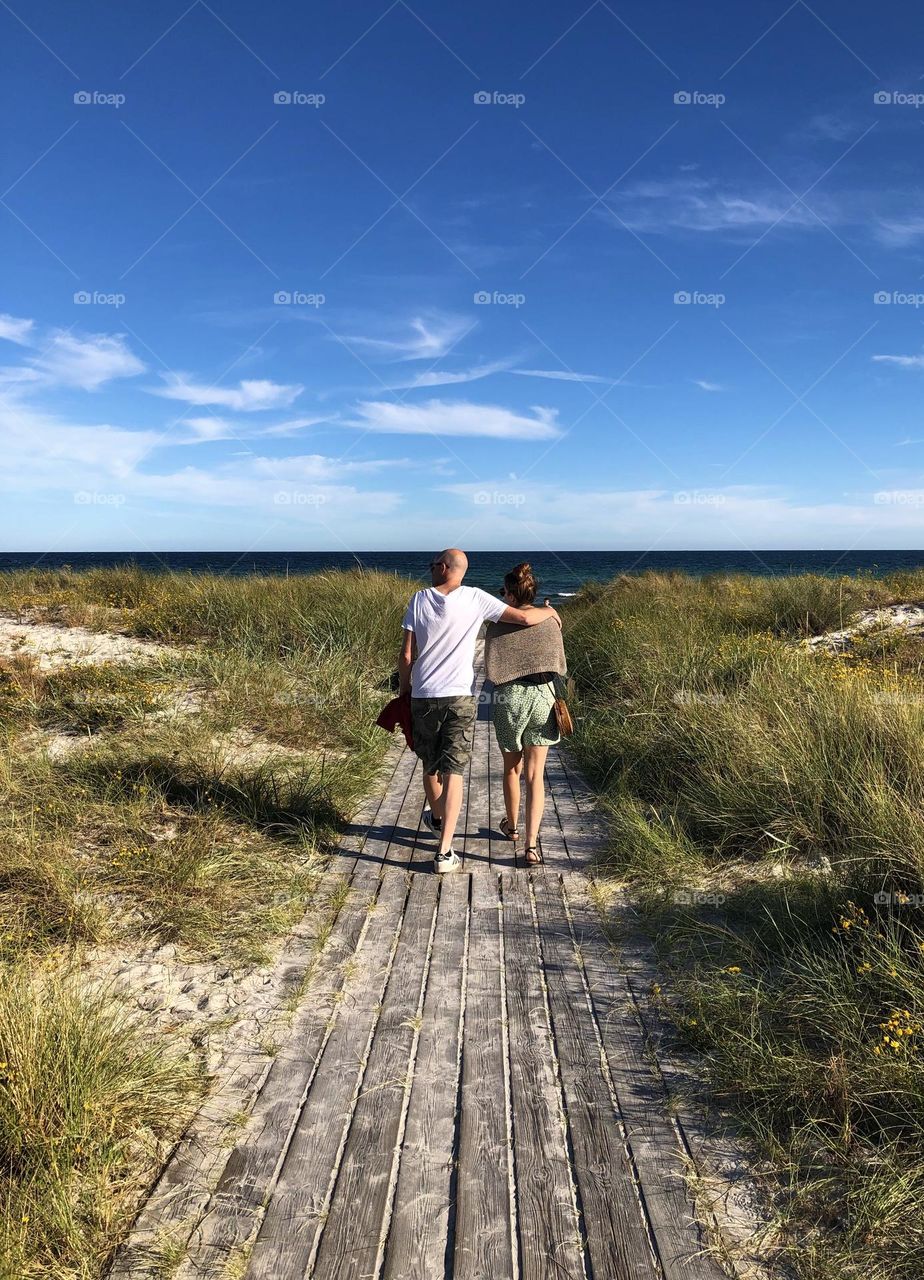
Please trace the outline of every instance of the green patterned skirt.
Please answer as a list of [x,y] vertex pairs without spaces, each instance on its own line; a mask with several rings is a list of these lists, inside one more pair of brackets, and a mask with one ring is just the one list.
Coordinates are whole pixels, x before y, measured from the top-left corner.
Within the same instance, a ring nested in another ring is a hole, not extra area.
[[515,680],[495,687],[492,700],[493,720],[497,742],[502,752],[520,752],[524,747],[553,745],[559,742],[560,735],[554,711],[555,692],[551,683],[537,684],[524,684]]

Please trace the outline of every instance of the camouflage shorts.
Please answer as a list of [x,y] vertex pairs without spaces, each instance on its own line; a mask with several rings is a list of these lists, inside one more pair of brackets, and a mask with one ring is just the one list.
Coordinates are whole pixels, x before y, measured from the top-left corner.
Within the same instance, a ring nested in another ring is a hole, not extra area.
[[464,774],[472,753],[477,703],[475,696],[457,696],[434,698],[411,698],[414,750],[422,762],[425,774]]

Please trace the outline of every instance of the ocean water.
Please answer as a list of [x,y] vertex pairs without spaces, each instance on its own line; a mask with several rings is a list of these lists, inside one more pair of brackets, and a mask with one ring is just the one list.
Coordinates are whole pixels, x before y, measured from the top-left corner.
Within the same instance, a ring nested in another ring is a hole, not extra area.
[[[620,573],[639,573],[646,569],[681,570],[691,574],[738,572],[765,574],[812,572],[837,575],[864,572],[881,573],[924,566],[924,551],[797,551],[765,550],[757,551],[575,551],[471,552],[467,582],[493,592],[500,589],[504,573],[517,562],[529,560],[545,596],[566,596],[575,592],[584,582],[608,580]],[[152,572],[211,572],[228,575],[306,573],[361,566],[410,578],[428,580],[428,564],[433,552],[188,552],[132,553],[128,552],[0,553],[0,571],[32,567],[57,568],[67,565],[75,570],[132,563]]]

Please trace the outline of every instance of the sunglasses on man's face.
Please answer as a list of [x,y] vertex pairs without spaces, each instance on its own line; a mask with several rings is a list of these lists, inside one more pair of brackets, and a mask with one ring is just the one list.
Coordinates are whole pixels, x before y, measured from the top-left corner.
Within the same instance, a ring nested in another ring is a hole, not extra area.
[[439,561],[431,561],[428,568],[432,571],[437,568],[445,567],[445,562]]

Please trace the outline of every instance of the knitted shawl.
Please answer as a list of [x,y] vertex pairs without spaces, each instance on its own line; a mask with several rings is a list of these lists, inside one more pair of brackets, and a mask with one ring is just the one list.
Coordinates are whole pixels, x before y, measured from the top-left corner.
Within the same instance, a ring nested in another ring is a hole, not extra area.
[[525,676],[547,671],[565,675],[566,665],[560,625],[554,617],[529,627],[515,624],[488,623],[485,636],[485,666],[488,679],[497,685]]

